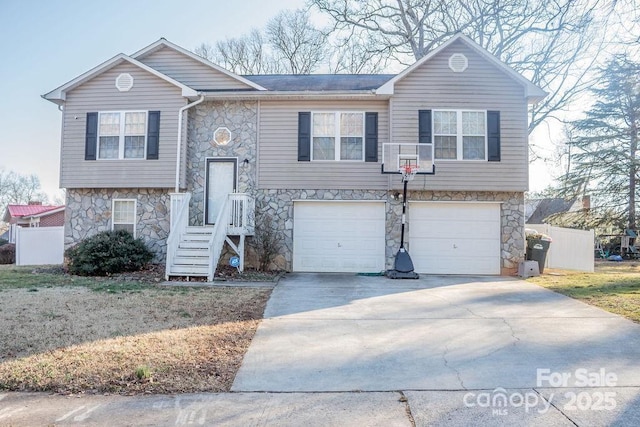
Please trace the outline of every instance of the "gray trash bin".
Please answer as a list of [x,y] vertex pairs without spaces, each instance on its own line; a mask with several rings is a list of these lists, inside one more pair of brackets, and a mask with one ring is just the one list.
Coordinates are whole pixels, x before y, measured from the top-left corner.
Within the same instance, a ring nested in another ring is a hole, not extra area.
[[546,260],[546,256],[551,242],[547,240],[537,239],[528,239],[527,242],[526,256],[526,260],[530,260],[537,261],[539,266],[539,270],[540,274],[543,274]]

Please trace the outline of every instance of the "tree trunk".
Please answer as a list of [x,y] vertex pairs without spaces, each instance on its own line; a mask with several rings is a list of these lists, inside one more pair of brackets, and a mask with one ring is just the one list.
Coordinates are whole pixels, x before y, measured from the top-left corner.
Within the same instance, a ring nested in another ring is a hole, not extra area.
[[636,159],[638,138],[638,134],[634,125],[632,127],[630,146],[630,160],[629,183],[629,197],[628,228],[632,230],[636,230],[636,180],[637,168]]

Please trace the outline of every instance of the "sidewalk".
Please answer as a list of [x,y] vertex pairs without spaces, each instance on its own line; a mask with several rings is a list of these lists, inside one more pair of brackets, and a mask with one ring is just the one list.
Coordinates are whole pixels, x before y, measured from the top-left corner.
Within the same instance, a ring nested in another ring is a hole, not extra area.
[[[479,426],[483,425],[528,426],[635,426],[640,425],[640,387],[633,388],[575,389],[507,390],[503,392],[510,399],[524,398],[501,407],[491,403],[493,397],[500,393],[493,390],[324,393],[231,393],[166,396],[52,396],[40,393],[0,393],[0,426],[263,426],[382,426]],[[598,410],[593,406],[604,393],[614,393],[615,410]],[[580,397],[581,402],[570,405],[566,395],[569,391]],[[585,404],[589,398],[591,409],[579,409],[578,405]]]

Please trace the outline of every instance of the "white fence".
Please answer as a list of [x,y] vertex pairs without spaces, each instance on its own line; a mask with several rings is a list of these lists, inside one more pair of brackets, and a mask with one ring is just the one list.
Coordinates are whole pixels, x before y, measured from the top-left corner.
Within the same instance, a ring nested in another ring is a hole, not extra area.
[[16,265],[34,265],[57,264],[62,264],[64,256],[64,227],[33,227],[29,228],[23,227],[16,227]]
[[594,242],[595,236],[593,230],[579,230],[557,227],[546,224],[526,224],[525,227],[550,236],[552,240],[547,255],[545,267],[552,268],[583,271],[590,272],[594,272]]

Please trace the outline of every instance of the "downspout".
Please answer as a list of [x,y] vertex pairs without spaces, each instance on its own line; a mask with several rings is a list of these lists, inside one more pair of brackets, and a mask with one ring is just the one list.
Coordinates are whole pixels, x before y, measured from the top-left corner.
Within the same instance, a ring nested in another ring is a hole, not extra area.
[[186,105],[179,110],[178,121],[177,151],[176,165],[175,188],[175,193],[179,193],[180,175],[181,153],[182,133],[182,129],[183,113],[188,109],[204,101],[205,97],[201,94],[199,99],[191,103]]

